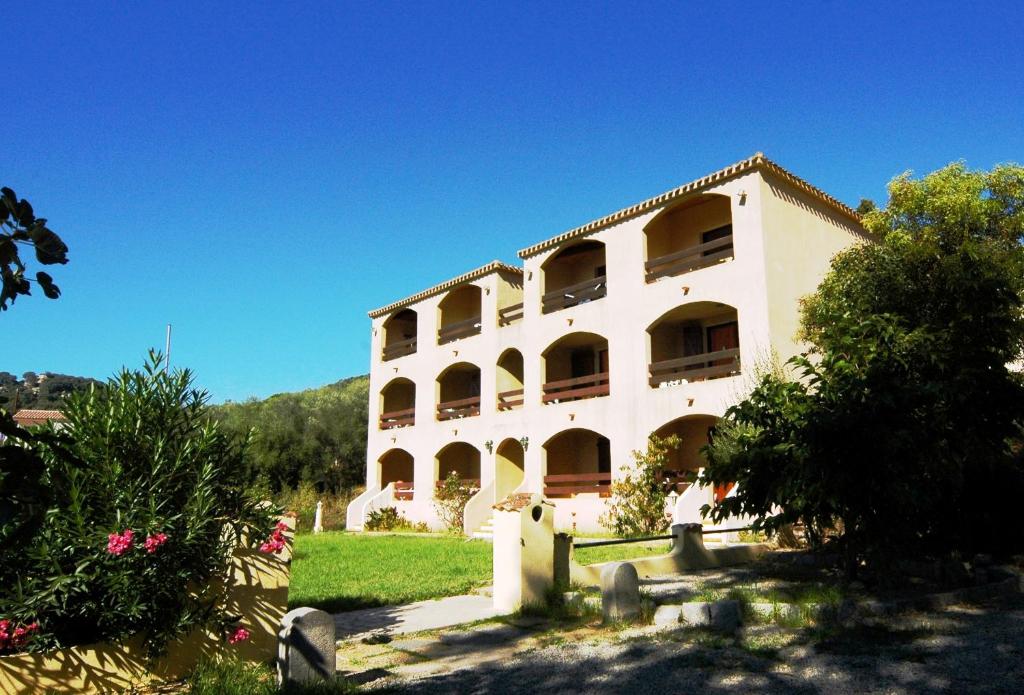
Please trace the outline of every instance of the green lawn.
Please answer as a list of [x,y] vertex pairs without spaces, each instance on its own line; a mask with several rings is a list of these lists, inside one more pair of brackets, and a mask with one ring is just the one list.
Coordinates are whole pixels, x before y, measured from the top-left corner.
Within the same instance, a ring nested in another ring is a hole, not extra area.
[[[312,606],[331,612],[338,612],[382,605],[389,605],[462,594],[491,583],[492,565],[491,544],[484,542],[467,542],[464,538],[450,536],[368,535],[340,532],[329,532],[317,535],[300,534],[295,537],[289,596],[289,607]],[[667,542],[648,542],[577,550],[575,559],[584,564],[667,553]]]

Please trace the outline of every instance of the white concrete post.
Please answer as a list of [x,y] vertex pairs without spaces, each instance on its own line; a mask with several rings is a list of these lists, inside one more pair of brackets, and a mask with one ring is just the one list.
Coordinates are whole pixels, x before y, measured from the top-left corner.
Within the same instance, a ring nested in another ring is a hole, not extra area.
[[313,527],[312,531],[315,534],[323,532],[322,517],[322,501],[318,501],[316,505],[315,515]]
[[527,493],[516,493],[495,505],[493,548],[493,605],[500,613],[510,613],[530,604],[543,604],[554,583],[554,507],[540,495]]

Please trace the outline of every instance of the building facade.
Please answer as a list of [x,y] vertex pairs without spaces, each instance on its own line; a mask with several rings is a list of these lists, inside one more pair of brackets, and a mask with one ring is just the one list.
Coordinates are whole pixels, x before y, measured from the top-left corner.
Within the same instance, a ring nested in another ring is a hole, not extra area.
[[439,526],[433,499],[437,484],[453,471],[478,491],[466,506],[466,532],[486,526],[494,502],[513,492],[542,492],[556,504],[556,527],[581,532],[597,530],[611,482],[633,463],[632,451],[645,449],[649,434],[679,434],[683,444],[674,455],[669,482],[684,491],[686,474],[702,465],[699,452],[719,416],[747,393],[762,370],[797,353],[798,301],[817,287],[836,251],[868,238],[855,211],[759,155],[520,251],[522,268],[495,262],[372,312],[367,490],[348,507],[349,528],[361,528],[367,512],[395,505],[408,519]]

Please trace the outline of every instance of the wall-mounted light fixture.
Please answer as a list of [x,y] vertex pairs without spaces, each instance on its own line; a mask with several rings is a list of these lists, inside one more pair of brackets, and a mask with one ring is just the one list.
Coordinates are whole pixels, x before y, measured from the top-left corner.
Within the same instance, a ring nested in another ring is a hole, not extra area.
[[522,447],[524,451],[525,452],[528,448],[529,444],[529,440],[528,436],[523,436],[518,440]]
[[487,450],[489,454],[494,452],[493,451],[493,440],[487,440],[484,444],[484,445]]
[[740,190],[738,194],[739,198],[739,204],[741,205],[745,205],[747,194],[745,190]]

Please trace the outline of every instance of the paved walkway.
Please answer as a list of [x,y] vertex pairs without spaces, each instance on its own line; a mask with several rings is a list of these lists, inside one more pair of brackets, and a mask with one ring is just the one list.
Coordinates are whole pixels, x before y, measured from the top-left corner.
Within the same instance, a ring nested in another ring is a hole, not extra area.
[[499,613],[494,609],[491,597],[476,595],[464,595],[394,606],[357,610],[334,615],[337,640],[359,639],[375,634],[395,635],[444,628],[496,617]]

